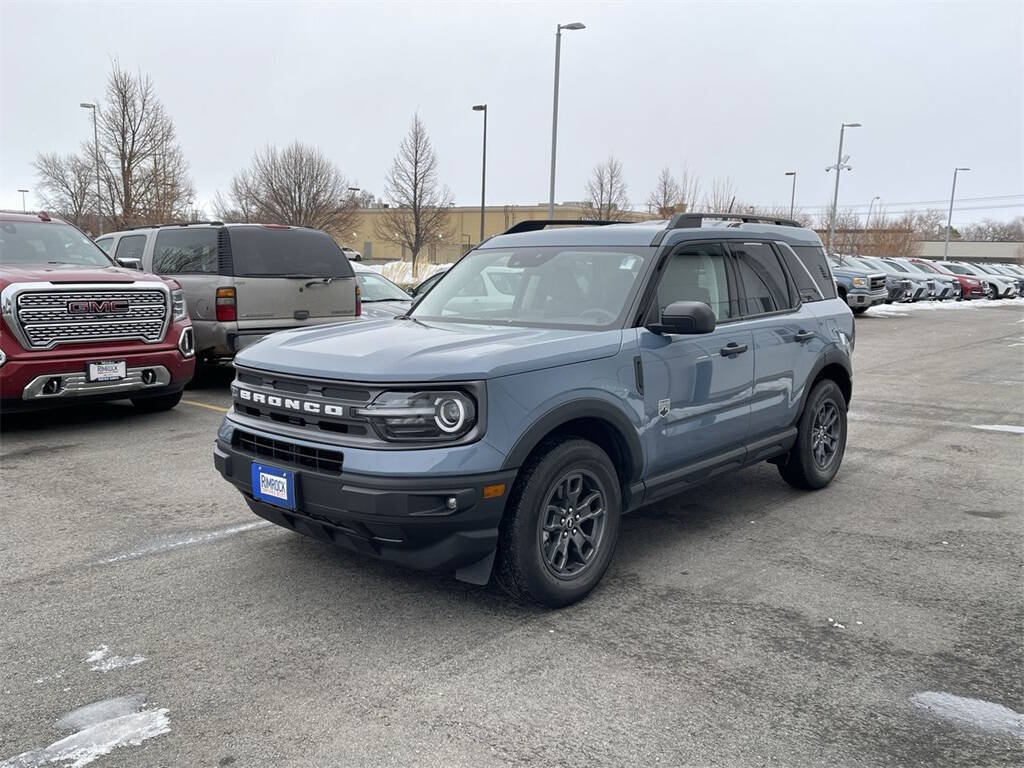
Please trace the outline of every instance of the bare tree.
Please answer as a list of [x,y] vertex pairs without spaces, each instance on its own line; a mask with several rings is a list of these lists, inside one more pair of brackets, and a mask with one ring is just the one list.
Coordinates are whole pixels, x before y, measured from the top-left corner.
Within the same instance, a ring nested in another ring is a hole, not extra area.
[[728,178],[719,178],[714,180],[704,198],[704,208],[710,212],[729,212],[734,207],[736,195],[736,188],[732,181]]
[[1019,216],[1007,221],[1001,221],[988,218],[976,223],[967,225],[960,228],[961,239],[967,240],[997,242],[1011,242],[1024,240],[1024,216]]
[[679,195],[677,203],[678,210],[682,212],[691,212],[695,211],[699,208],[700,186],[700,178],[690,170],[688,166],[684,165],[679,180]]
[[871,226],[865,234],[868,242],[861,251],[871,255],[887,257],[912,257],[920,255],[921,249],[920,240],[915,230],[916,214],[909,213],[897,218],[889,217],[882,212],[872,216]]
[[38,180],[36,191],[44,210],[57,214],[80,228],[87,228],[89,219],[94,219],[95,205],[95,171],[88,158],[74,154],[62,155],[55,153],[39,153],[33,164],[37,172]]
[[384,199],[389,205],[377,219],[375,225],[377,237],[408,249],[411,255],[412,271],[415,276],[417,256],[425,245],[438,243],[451,238],[448,208],[453,204],[450,190],[441,184],[437,157],[423,123],[415,113],[408,132],[402,142],[385,179]]
[[627,188],[621,162],[611,154],[607,161],[594,167],[591,179],[587,183],[586,187],[589,198],[595,210],[595,214],[599,220],[612,220],[622,213],[628,211],[628,203]]
[[173,122],[156,96],[154,86],[149,76],[135,75],[121,69],[117,61],[108,79],[105,104],[98,109],[99,151],[101,162],[101,179],[105,188],[102,201],[105,212],[117,226],[154,223],[178,217],[185,213],[194,195],[187,164],[177,140]]
[[914,230],[921,239],[943,239],[945,234],[946,218],[946,214],[942,211],[938,209],[930,209],[912,214],[911,222]]
[[665,166],[660,173],[655,187],[648,197],[648,207],[650,211],[656,213],[663,218],[668,218],[677,212],[680,196],[680,186],[673,176],[669,167]]
[[295,141],[283,150],[268,146],[256,152],[248,168],[234,175],[226,195],[218,192],[214,200],[214,213],[221,221],[259,222],[317,228],[334,234],[350,231],[358,219],[356,199],[348,190],[349,180],[339,167],[326,157],[318,148]]

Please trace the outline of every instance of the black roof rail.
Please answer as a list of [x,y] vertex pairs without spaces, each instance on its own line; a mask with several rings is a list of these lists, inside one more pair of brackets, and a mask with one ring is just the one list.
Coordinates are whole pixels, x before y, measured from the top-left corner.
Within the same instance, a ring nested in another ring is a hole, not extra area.
[[216,220],[209,220],[205,221],[171,222],[161,224],[139,225],[131,227],[127,227],[119,231],[130,231],[135,230],[179,226],[202,225],[223,225],[224,222]]
[[758,223],[797,227],[803,227],[798,222],[785,218],[752,214],[732,213],[678,213],[672,217],[666,229],[697,228],[701,227],[704,219],[725,220],[734,220],[746,223]]
[[542,230],[549,226],[603,226],[607,225],[629,223],[624,221],[612,220],[524,220],[514,224],[502,234],[512,234],[537,231]]

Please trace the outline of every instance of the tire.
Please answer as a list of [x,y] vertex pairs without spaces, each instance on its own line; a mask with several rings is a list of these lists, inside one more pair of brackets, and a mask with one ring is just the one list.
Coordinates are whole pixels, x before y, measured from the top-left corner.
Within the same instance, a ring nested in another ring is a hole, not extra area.
[[[496,577],[499,584],[515,599],[554,608],[564,607],[583,599],[599,582],[610,563],[616,544],[621,512],[620,485],[614,466],[606,453],[590,441],[574,438],[545,443],[521,469],[499,531]],[[575,524],[582,511],[573,502],[591,499],[592,517]],[[591,543],[587,544],[587,524]]]
[[997,300],[999,297],[999,289],[994,284],[990,286],[989,294],[988,298],[991,300]]
[[[809,394],[799,421],[797,440],[784,461],[778,465],[779,472],[785,481],[794,487],[804,489],[819,489],[829,485],[840,467],[845,451],[847,435],[847,405],[839,386],[832,380],[826,379],[817,383]],[[824,436],[831,440],[831,452],[828,447],[829,441],[814,441],[818,428],[826,429]]]
[[146,413],[151,413],[169,410],[173,408],[180,402],[183,392],[181,390],[169,394],[143,398],[133,398],[131,401],[135,408],[141,412]]
[[853,306],[852,311],[855,315],[860,315],[864,313],[868,308],[869,307],[854,307]]

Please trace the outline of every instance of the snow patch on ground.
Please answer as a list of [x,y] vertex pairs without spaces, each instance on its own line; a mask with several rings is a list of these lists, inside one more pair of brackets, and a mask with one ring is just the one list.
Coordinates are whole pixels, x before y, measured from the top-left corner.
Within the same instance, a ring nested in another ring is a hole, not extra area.
[[963,302],[947,301],[942,302],[930,301],[911,303],[887,304],[878,305],[867,310],[867,314],[878,317],[894,317],[913,312],[919,312],[981,309],[1003,307],[1013,307],[1024,308],[1024,298],[989,300],[982,299]]
[[980,430],[1004,432],[1019,434],[1024,434],[1024,426],[1016,425],[972,425],[972,428]]
[[145,662],[146,658],[140,655],[136,655],[129,658],[117,655],[110,655],[109,647],[106,645],[101,645],[88,656],[85,661],[90,664],[90,670],[102,672],[107,672],[127,666],[132,666]]
[[941,719],[963,726],[975,727],[1011,735],[1024,740],[1024,715],[999,704],[978,699],[962,697],[943,692],[922,692],[911,697],[912,704]]
[[267,521],[259,521],[240,525],[232,526],[204,534],[187,536],[174,539],[137,550],[124,553],[98,561],[96,565],[105,565],[138,558],[196,544],[212,541],[231,535],[274,525]]
[[415,286],[431,275],[448,268],[451,264],[420,264],[415,276],[413,275],[411,262],[401,261],[393,261],[378,265],[363,265],[368,269],[379,273],[393,282],[403,286]]
[[140,745],[143,741],[170,732],[168,709],[142,709],[145,702],[145,694],[136,694],[91,704],[66,714],[57,721],[57,726],[77,731],[43,748],[35,749],[10,758],[0,764],[0,768],[33,768],[60,763],[69,764],[70,768],[81,768],[120,747]]

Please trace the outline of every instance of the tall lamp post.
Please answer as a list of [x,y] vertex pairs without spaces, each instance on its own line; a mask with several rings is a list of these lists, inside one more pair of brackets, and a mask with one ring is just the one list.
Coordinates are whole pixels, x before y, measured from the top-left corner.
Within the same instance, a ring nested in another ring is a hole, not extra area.
[[785,175],[792,177],[791,200],[790,213],[790,219],[792,219],[794,215],[795,203],[795,189],[797,172],[793,171],[794,172],[786,172]]
[[480,235],[479,242],[483,242],[485,235],[485,200],[486,178],[486,155],[487,133],[487,104],[479,104],[472,107],[473,111],[483,111],[483,149],[482,160],[481,183],[480,225]]
[[575,31],[585,29],[585,24],[578,22],[574,22],[564,25],[558,24],[556,34],[553,105],[552,122],[552,136],[549,205],[548,214],[549,219],[554,219],[555,183],[556,152],[557,134],[558,103],[561,35],[563,29]]
[[83,102],[79,104],[81,108],[92,110],[92,116],[94,131],[94,154],[96,174],[96,184],[97,192],[96,211],[98,232],[99,236],[103,234],[103,227],[101,207],[100,176],[100,169],[98,147],[97,104],[90,102]]
[[833,204],[830,219],[828,249],[830,255],[833,251],[834,245],[834,235],[837,212],[839,185],[841,170],[851,170],[851,167],[845,163],[849,156],[844,157],[842,153],[845,129],[847,127],[861,127],[861,123],[842,123],[841,128],[836,166],[830,166],[826,168],[826,171],[836,170]]
[[965,167],[958,167],[954,169],[949,211],[945,236],[944,251],[944,260],[948,260],[948,249],[951,227],[951,222],[956,188],[957,176],[959,171],[969,171],[972,169]]
[[17,191],[22,194],[23,208],[23,213],[27,213],[26,194],[31,190],[25,189],[18,189]]

